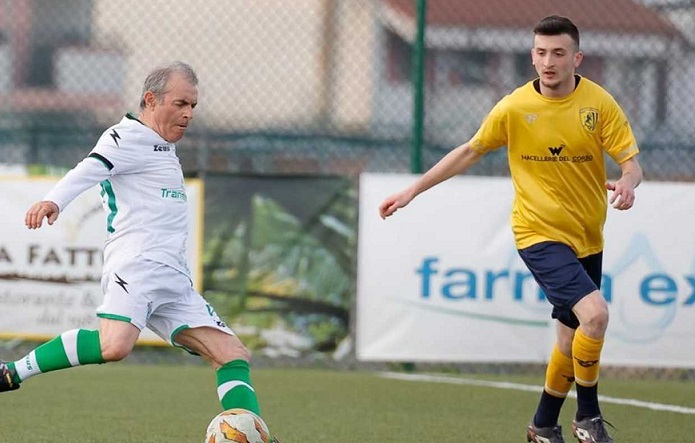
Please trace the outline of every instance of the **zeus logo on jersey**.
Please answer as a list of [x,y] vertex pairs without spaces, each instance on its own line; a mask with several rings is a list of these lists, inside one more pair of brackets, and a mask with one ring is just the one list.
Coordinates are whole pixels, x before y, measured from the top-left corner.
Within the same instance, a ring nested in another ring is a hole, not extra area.
[[171,147],[168,145],[154,145],[154,152],[167,152],[171,150]]

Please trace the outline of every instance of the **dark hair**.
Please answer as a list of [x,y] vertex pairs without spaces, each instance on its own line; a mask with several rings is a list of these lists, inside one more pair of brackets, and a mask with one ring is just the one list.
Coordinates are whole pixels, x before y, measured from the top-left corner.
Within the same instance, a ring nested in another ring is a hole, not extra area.
[[565,17],[554,15],[541,19],[534,28],[532,32],[536,35],[552,36],[564,34],[568,34],[575,43],[577,49],[579,48],[580,42],[579,31],[576,25],[569,19]]
[[173,73],[179,73],[183,74],[186,80],[193,86],[197,86],[198,82],[197,75],[190,65],[180,61],[176,61],[166,66],[160,67],[153,70],[147,77],[144,83],[141,98],[140,107],[142,111],[146,106],[144,96],[147,91],[153,92],[160,103],[166,90],[167,84],[170,77]]

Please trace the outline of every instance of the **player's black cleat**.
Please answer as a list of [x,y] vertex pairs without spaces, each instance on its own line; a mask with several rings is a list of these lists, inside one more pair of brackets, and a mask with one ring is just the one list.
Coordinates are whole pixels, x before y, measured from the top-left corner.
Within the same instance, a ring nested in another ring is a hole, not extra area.
[[11,370],[5,362],[0,361],[0,392],[10,391],[18,389],[20,386],[20,384],[15,382],[14,383],[13,374]]
[[565,443],[562,433],[562,428],[558,425],[551,427],[544,427],[540,428],[535,426],[532,421],[527,428],[527,442],[534,443]]
[[578,421],[574,420],[572,424],[573,434],[580,443],[614,443],[614,441],[609,435],[604,424],[607,424],[612,427],[614,426],[606,421],[600,416],[597,417],[589,418]]

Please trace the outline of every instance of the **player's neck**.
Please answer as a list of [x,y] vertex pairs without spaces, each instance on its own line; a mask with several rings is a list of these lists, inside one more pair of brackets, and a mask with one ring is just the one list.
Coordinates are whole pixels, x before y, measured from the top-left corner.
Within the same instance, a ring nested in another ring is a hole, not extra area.
[[545,86],[538,78],[534,84],[534,86],[537,92],[538,92],[545,97],[556,99],[564,98],[570,95],[579,85],[581,78],[579,75],[574,74],[571,79],[566,79],[568,80],[552,87]]
[[158,127],[151,115],[146,112],[141,112],[138,116],[137,120],[141,122],[141,123],[149,128],[155,132],[161,137],[163,138],[161,133],[158,129]]

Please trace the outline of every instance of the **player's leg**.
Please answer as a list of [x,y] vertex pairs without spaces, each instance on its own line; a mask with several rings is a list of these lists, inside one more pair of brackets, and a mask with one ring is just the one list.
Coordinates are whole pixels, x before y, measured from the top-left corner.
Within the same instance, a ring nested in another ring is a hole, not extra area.
[[35,375],[81,365],[104,363],[100,350],[98,330],[73,329],[65,332],[39,346],[17,361],[4,363],[0,363],[0,370],[3,376],[0,380],[0,392],[17,389],[22,382]]
[[600,410],[598,402],[597,387],[599,376],[599,370],[600,356],[604,341],[604,337],[608,322],[608,310],[607,305],[600,291],[595,291],[580,300],[573,309],[580,321],[580,326],[577,330],[572,346],[572,354],[574,358],[574,367],[577,390],[578,405],[577,420],[600,415]]
[[[206,326],[183,329],[174,336],[175,343],[199,355],[211,364],[212,368],[216,371],[218,398],[224,410],[239,408],[248,410],[260,416],[260,409],[256,393],[251,381],[249,363],[250,353],[235,334],[230,336],[231,332],[217,316],[212,309],[208,308],[215,327]],[[270,436],[270,443],[280,443],[276,437]]]
[[566,398],[573,385],[574,375],[573,360],[571,356],[572,342],[575,330],[557,321],[557,341],[551,353],[546,370],[544,388],[532,421],[527,430],[527,441],[543,442],[539,437],[545,438],[552,442],[562,442],[561,428],[558,424],[559,414]]
[[[606,430],[599,406],[598,395],[599,364],[603,341],[609,318],[607,303],[599,291],[595,291],[580,300],[573,308],[573,314],[579,318],[581,324],[578,330],[573,343],[573,352],[577,353],[575,357],[575,367],[578,411],[573,424],[573,433],[580,441],[599,442],[613,442]],[[599,290],[601,286],[602,270],[602,252],[594,255],[579,259],[582,265]]]
[[564,442],[561,426],[558,425],[559,414],[566,398],[574,382],[574,374],[573,361],[571,356],[572,342],[575,330],[557,321],[557,341],[551,353],[547,367],[543,391],[533,418],[527,429],[527,442],[543,442],[560,443]]
[[572,343],[575,331],[561,322],[556,321],[557,341],[551,353],[547,367],[542,397],[533,421],[540,426],[551,426],[558,422],[560,410],[574,382],[574,368],[572,356]]
[[101,320],[100,330],[75,329],[67,331],[38,347],[17,361],[6,363],[5,373],[0,382],[0,391],[17,389],[20,383],[35,375],[83,365],[98,364],[122,359],[129,353],[138,337],[140,331],[131,324],[113,320]]
[[577,330],[572,347],[574,362],[578,408],[573,426],[573,433],[582,442],[612,442],[605,428],[598,400],[598,388],[600,361],[604,338],[608,323],[608,309],[606,301],[599,291],[595,291],[580,300],[573,309],[580,321],[580,326]]
[[572,313],[571,308],[583,296],[598,289],[570,247],[556,242],[543,242],[519,251],[520,255],[553,306],[552,317],[558,320],[557,333],[557,342],[552,352],[548,363],[544,388],[531,424],[527,427],[527,441],[559,443],[564,442],[558,422],[559,415],[565,399],[572,386],[574,374],[574,363],[572,357],[572,347],[574,332],[579,325],[577,317]]
[[138,257],[126,263],[109,266],[102,278],[102,286],[105,295],[103,302],[97,309],[97,315],[100,319],[100,338],[101,354],[106,362],[118,361],[123,359],[131,353],[142,330],[146,326],[148,315],[153,304],[152,295],[156,289],[158,269],[163,265]]
[[[246,409],[260,416],[257,396],[251,381],[249,363],[250,353],[241,341],[219,317],[211,306],[193,289],[190,279],[185,275],[171,268],[158,270],[158,276],[162,279],[157,291],[156,303],[146,325],[154,332],[174,346],[181,347],[192,353],[199,355],[210,363],[217,375],[217,395],[223,409]],[[270,442],[279,443],[274,437]]]
[[249,362],[250,354],[236,335],[230,335],[220,330],[207,327],[199,327],[182,330],[175,338],[175,342],[200,355],[211,364],[217,375],[218,397],[223,409],[241,408],[249,410],[260,415],[260,410],[256,393],[251,381]]
[[[37,348],[21,359],[7,364],[5,368],[0,367],[0,391],[14,389],[23,381],[32,376],[47,372],[88,364],[94,364],[122,360],[132,351],[141,329],[145,327],[151,289],[152,274],[157,272],[149,261],[135,260],[106,270],[102,277],[102,288],[105,294],[103,304],[97,308],[97,315],[100,319],[99,330],[76,329],[65,332]],[[8,384],[8,373],[10,380]]]
[[160,283],[157,288],[152,291],[155,301],[147,326],[161,337],[174,346],[178,346],[199,355],[211,364],[217,375],[219,399],[224,409],[243,408],[258,413],[258,402],[249,376],[249,351],[219,317],[214,310],[193,288],[189,277],[169,267],[162,267],[156,272]]

